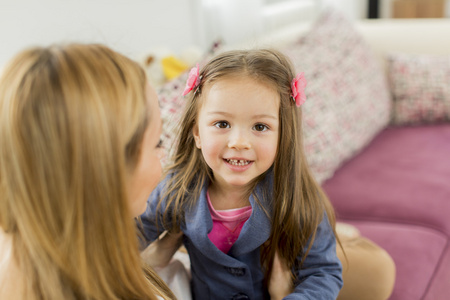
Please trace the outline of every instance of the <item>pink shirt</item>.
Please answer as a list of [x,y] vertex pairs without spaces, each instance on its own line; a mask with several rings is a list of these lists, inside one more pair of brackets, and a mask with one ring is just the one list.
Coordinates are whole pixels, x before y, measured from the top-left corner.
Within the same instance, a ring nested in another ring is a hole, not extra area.
[[213,222],[213,227],[211,231],[208,236],[212,243],[220,250],[225,253],[227,253],[238,238],[242,228],[244,224],[248,219],[252,212],[252,207],[250,206],[235,209],[225,210],[215,210],[210,201],[209,193],[207,193],[208,204],[211,215]]

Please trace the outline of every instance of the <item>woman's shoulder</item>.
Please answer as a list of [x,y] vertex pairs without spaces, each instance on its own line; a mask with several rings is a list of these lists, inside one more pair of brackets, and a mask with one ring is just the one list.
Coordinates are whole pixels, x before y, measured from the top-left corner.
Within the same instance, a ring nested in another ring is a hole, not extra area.
[[10,269],[12,261],[12,237],[4,232],[2,228],[0,226],[0,281],[1,283],[4,278],[5,273],[7,273],[8,269]]
[[20,281],[19,271],[14,261],[12,253],[13,253],[13,249],[12,236],[4,232],[0,226],[0,299],[23,299],[22,295],[23,290],[19,287]]

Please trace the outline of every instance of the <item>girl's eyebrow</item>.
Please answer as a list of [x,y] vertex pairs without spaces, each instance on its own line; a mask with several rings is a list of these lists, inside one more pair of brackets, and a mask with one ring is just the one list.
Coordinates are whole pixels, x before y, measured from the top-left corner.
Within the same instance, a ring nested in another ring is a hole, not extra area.
[[233,115],[227,112],[219,111],[209,111],[206,113],[211,114],[215,114],[227,116],[231,116]]
[[273,119],[278,120],[278,116],[267,114],[258,114],[260,115],[255,115],[251,117],[254,119],[269,118]]
[[[269,118],[273,119],[278,120],[278,116],[273,115],[269,114],[260,114],[256,115],[250,115],[249,118],[254,119]],[[213,114],[221,115],[225,116],[230,117],[233,115],[227,112],[219,111],[211,111],[207,113],[210,114],[215,115]]]

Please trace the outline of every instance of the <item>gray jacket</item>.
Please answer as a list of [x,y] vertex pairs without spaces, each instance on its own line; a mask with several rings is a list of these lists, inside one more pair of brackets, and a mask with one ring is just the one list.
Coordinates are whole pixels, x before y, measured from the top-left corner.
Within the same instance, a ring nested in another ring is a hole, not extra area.
[[[270,299],[267,290],[263,284],[264,275],[260,262],[260,246],[269,238],[271,226],[270,220],[252,196],[249,198],[252,208],[252,214],[243,227],[238,239],[227,254],[223,253],[209,240],[208,235],[212,228],[213,224],[207,203],[206,194],[208,183],[206,183],[202,190],[200,197],[191,210],[185,212],[185,224],[181,224],[181,229],[184,234],[184,244],[189,254],[191,265],[192,280],[191,278],[192,295],[194,300],[213,299],[222,300],[237,299]],[[342,271],[341,264],[336,254],[336,240],[325,213],[324,217],[318,228],[315,240],[309,253],[301,269],[295,271],[298,281],[293,293],[283,299],[306,299],[310,300],[325,299],[336,299],[343,284],[341,275]],[[162,224],[156,224],[156,208],[165,183],[164,179],[153,192],[148,199],[148,206],[146,212],[141,216],[144,228],[144,234],[148,242],[155,240],[163,228]],[[271,178],[266,179],[260,184],[271,184]],[[271,210],[267,203],[262,203],[269,212]],[[298,260],[302,259],[299,255]]]

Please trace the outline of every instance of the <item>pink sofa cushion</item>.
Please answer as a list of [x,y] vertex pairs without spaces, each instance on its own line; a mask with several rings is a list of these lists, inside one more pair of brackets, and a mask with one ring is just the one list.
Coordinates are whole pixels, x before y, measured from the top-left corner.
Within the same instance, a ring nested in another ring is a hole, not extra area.
[[374,136],[389,123],[391,111],[391,101],[385,76],[379,61],[373,54],[372,50],[356,30],[351,22],[336,11],[328,11],[319,17],[312,29],[297,41],[281,50],[290,57],[297,72],[304,72],[308,83],[306,90],[307,101],[302,106],[304,140],[306,156],[317,181],[321,182],[330,177],[343,161],[351,157],[371,141]]
[[[434,277],[439,268],[441,258],[446,249],[448,239],[445,235],[437,231],[419,226],[391,223],[363,222],[350,222],[358,228],[363,236],[367,237],[379,245],[389,253],[393,259],[396,265],[396,282],[390,300],[403,299],[418,300],[427,295],[432,281],[440,279]],[[443,299],[441,295],[435,299]]]
[[348,220],[369,220],[382,222],[401,223],[427,227],[450,236],[450,219],[448,215],[450,211],[450,124],[443,124],[418,127],[395,127],[386,129],[378,135],[364,151],[349,161],[336,172],[334,177],[324,183],[323,186],[336,210],[338,217]]
[[393,54],[388,58],[389,74],[394,103],[393,123],[398,125],[411,124],[420,124],[441,122],[450,120],[450,56],[438,56],[405,54]]

